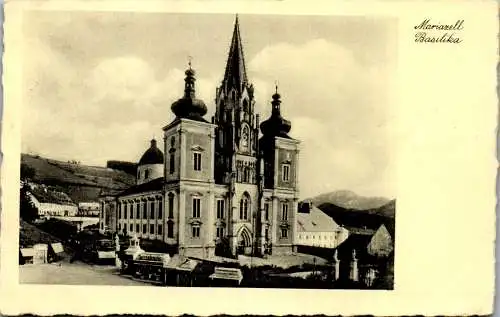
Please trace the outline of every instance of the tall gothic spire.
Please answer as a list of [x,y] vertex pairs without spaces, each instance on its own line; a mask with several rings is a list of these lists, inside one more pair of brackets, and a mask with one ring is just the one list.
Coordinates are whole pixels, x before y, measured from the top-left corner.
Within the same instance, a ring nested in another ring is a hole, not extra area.
[[243,85],[247,83],[247,77],[244,59],[243,47],[240,34],[239,25],[238,15],[236,15],[233,32],[232,39],[227,62],[225,72],[223,83],[223,87],[226,89],[235,88],[240,92],[242,91]]

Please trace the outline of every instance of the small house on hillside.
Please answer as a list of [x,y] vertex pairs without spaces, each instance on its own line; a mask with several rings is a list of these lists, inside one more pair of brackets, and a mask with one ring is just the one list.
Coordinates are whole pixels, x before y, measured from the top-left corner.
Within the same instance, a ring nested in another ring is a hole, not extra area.
[[30,189],[28,194],[33,203],[38,210],[38,215],[47,217],[54,216],[76,216],[78,211],[78,207],[67,194],[53,189],[44,185],[34,184],[30,184]]

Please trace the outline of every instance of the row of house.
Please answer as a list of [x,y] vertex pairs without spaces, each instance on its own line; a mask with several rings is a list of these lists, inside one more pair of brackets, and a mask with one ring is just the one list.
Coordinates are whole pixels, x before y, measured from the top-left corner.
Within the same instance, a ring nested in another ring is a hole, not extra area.
[[97,202],[82,202],[76,203],[65,193],[52,187],[46,185],[29,182],[28,184],[28,196],[35,207],[38,211],[38,217],[74,217],[78,216],[83,217],[98,217],[100,213],[100,204]]

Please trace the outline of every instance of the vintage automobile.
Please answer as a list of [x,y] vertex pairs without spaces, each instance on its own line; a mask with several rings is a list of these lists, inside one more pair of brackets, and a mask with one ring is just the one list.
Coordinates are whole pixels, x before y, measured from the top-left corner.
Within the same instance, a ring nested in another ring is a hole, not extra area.
[[111,239],[98,239],[93,241],[85,241],[83,248],[83,259],[97,264],[112,263],[115,259],[115,247]]

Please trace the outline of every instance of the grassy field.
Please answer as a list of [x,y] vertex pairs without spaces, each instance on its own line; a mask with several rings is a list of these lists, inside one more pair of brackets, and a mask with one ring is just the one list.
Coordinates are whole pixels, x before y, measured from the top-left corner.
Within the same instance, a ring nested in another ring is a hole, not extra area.
[[34,155],[22,154],[21,159],[22,164],[34,170],[35,174],[32,181],[56,187],[61,191],[69,195],[75,203],[82,201],[96,201],[102,189],[111,190],[123,190],[135,184],[135,175],[131,175],[121,171],[109,168],[72,163],[49,159]]

